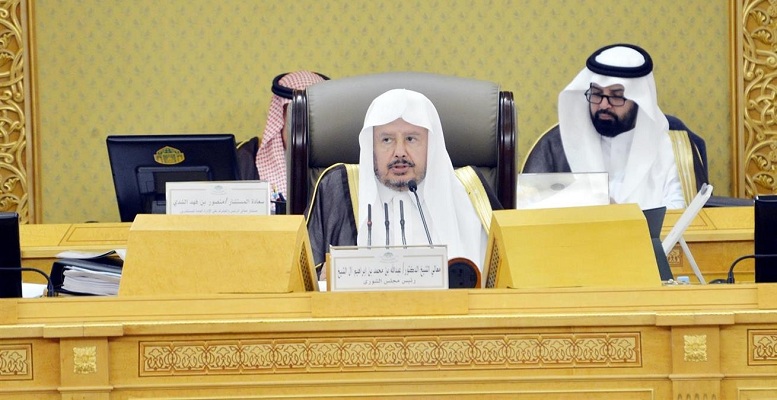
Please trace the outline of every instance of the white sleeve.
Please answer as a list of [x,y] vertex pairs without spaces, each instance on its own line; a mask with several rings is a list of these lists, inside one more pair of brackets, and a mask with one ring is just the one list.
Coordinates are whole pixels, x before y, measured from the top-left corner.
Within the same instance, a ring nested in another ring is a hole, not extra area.
[[666,175],[666,180],[664,186],[664,191],[663,204],[669,209],[684,209],[687,205],[684,198],[682,186],[674,159],[672,159]]

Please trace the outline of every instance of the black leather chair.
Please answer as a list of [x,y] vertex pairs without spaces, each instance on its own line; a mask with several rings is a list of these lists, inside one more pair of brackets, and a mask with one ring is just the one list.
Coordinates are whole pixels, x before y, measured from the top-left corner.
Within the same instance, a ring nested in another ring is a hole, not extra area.
[[289,213],[303,214],[317,180],[324,169],[336,163],[359,164],[358,136],[368,107],[374,98],[390,89],[403,88],[421,92],[433,102],[441,118],[447,148],[454,168],[470,165],[477,167],[495,191],[504,208],[513,208],[515,203],[516,177],[516,115],[512,92],[501,91],[497,83],[466,78],[418,72],[392,72],[335,79],[314,85],[304,90],[295,90],[292,102],[288,142],[290,146],[287,156],[289,182],[288,189]]

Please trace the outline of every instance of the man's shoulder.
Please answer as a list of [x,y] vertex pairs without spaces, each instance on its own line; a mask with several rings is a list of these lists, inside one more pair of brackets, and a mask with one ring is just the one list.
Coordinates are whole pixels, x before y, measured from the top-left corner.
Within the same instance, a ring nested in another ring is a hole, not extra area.
[[527,173],[550,172],[568,172],[570,170],[561,138],[560,130],[558,124],[556,124],[541,135],[529,151],[523,166],[522,172]]

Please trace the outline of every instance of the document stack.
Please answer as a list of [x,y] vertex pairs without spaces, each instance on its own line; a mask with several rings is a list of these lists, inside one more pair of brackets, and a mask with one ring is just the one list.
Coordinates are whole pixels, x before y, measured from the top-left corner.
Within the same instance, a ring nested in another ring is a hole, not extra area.
[[53,263],[51,272],[52,282],[56,291],[61,294],[80,295],[102,295],[113,296],[117,295],[122,272],[123,261],[119,258],[105,255],[93,258],[65,258],[59,259]]

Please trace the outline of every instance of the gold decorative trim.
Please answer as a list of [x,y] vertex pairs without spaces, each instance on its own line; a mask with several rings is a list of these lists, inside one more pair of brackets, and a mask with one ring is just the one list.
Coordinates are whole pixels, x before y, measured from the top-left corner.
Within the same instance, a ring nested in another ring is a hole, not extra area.
[[749,350],[748,365],[777,365],[777,330],[748,330],[748,348]]
[[777,14],[772,1],[756,0],[744,0],[741,6],[732,6],[732,54],[733,58],[732,97],[733,124],[735,136],[734,149],[736,168],[734,179],[737,194],[752,197],[758,194],[777,193],[777,132],[774,126],[774,116],[777,112],[777,81],[774,76],[777,70]]
[[32,357],[32,344],[18,344],[16,345],[4,345],[0,346],[0,381],[21,380],[33,380],[32,372],[33,370]]
[[684,360],[690,362],[707,362],[707,335],[683,335],[684,343]]
[[74,374],[91,374],[97,372],[97,348],[94,346],[90,346],[86,347],[73,347],[73,354]]
[[325,338],[278,340],[257,340],[251,339],[155,342],[139,342],[139,376],[173,376],[227,374],[266,374],[303,371],[310,372],[445,370],[500,369],[603,368],[642,367],[641,336],[638,332],[622,333],[491,335]]
[[29,130],[30,120],[29,76],[24,66],[28,65],[29,50],[25,47],[27,43],[24,23],[27,16],[27,4],[19,0],[0,1],[0,4],[0,69],[0,211],[13,211],[19,214],[20,222],[25,223],[30,221],[29,199],[31,184],[28,171],[31,159]]

